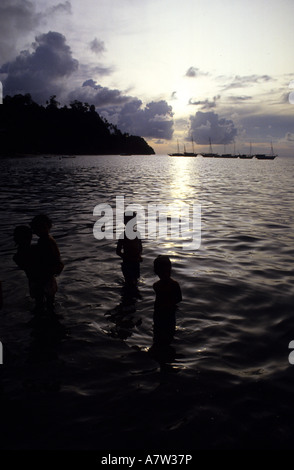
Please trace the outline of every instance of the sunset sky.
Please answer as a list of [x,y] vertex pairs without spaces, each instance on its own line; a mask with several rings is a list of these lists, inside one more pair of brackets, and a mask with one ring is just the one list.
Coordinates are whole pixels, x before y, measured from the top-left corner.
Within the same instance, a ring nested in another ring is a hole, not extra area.
[[71,0],[67,1],[45,0],[0,0],[0,79],[3,85],[3,94],[30,93],[35,101],[44,105],[50,96],[55,95],[62,106],[75,99],[95,105],[97,111],[124,132],[144,137],[157,153],[175,152],[178,142],[190,151],[192,136],[197,151],[206,150],[210,138],[215,151],[232,152],[234,143],[236,152],[247,152],[251,141],[253,150],[269,151],[271,141],[279,155],[294,156],[294,106],[288,96],[294,87],[294,62],[293,55],[294,33],[294,0]]

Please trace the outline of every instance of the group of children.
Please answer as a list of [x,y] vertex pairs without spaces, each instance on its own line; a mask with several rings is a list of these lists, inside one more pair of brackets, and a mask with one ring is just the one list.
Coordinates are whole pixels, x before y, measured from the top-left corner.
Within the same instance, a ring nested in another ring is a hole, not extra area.
[[[54,314],[54,300],[57,289],[56,277],[61,273],[64,267],[56,241],[50,234],[52,223],[48,216],[42,214],[33,218],[29,226],[22,225],[15,228],[14,233],[14,240],[17,247],[17,251],[13,258],[18,267],[25,271],[28,279],[30,296],[35,299],[35,313],[41,313]],[[154,262],[154,272],[160,278],[153,286],[155,292],[154,317],[154,344],[167,345],[171,343],[175,332],[177,304],[183,299],[179,283],[171,278],[171,261],[167,255],[159,255]],[[135,286],[140,276],[140,264],[142,260],[142,244],[139,232],[130,238],[125,231],[118,240],[116,252],[122,259],[122,272],[127,286]],[[126,214],[124,220],[125,226],[136,217],[136,213]],[[33,233],[37,235],[38,239],[37,244],[32,244]]]
[[[182,295],[180,286],[178,282],[171,278],[171,274],[172,266],[169,257],[165,255],[159,255],[154,262],[154,272],[160,279],[152,285],[156,296],[154,305],[153,324],[154,345],[164,346],[168,345],[172,342],[175,331],[176,323],[176,311],[177,305],[182,299]],[[127,237],[126,229],[119,239],[117,245],[116,253],[122,258],[122,271],[127,285],[132,286],[136,285],[140,275],[140,264],[142,260],[142,244],[139,231],[131,238]],[[124,221],[125,226],[137,217],[135,212],[130,214],[125,214]]]

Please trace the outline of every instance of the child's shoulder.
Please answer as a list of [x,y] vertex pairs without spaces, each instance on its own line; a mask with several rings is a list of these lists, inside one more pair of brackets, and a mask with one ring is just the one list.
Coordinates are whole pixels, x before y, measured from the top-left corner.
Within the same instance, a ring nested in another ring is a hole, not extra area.
[[171,278],[170,277],[170,282],[174,285],[179,285],[179,284],[175,279]]

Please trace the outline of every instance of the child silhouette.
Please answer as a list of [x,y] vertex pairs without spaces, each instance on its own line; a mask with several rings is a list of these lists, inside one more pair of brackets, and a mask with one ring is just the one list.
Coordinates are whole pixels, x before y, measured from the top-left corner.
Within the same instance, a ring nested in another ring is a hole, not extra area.
[[180,286],[177,281],[171,278],[171,272],[172,266],[169,257],[165,255],[159,255],[154,262],[154,272],[158,275],[159,279],[153,286],[156,296],[154,306],[154,313],[153,317],[154,323],[154,345],[163,346],[167,346],[172,342],[175,331],[176,323],[176,312],[177,304],[182,300],[182,296]]
[[37,297],[36,284],[38,283],[40,270],[39,267],[39,259],[37,250],[37,246],[31,244],[32,240],[32,231],[30,227],[23,225],[15,227],[13,236],[15,243],[17,247],[17,251],[13,257],[14,261],[20,269],[24,270],[27,277],[29,286],[30,296],[35,299],[37,304]]
[[[116,252],[118,256],[122,257],[122,271],[127,285],[136,285],[138,280],[140,276],[140,264],[142,260],[142,243],[140,237],[140,233],[132,230],[134,227],[136,220],[136,213],[134,212],[129,213],[127,212],[124,217],[125,231],[121,234],[117,244]],[[130,224],[131,220],[132,222],[131,227]]]
[[37,309],[43,310],[46,306],[49,313],[54,313],[54,302],[57,289],[56,276],[62,272],[64,265],[61,259],[59,249],[56,242],[49,232],[50,232],[52,225],[51,220],[45,215],[41,214],[33,218],[33,219],[30,225],[33,231],[39,238],[37,245],[38,267],[38,279],[35,284],[35,296],[37,304]]

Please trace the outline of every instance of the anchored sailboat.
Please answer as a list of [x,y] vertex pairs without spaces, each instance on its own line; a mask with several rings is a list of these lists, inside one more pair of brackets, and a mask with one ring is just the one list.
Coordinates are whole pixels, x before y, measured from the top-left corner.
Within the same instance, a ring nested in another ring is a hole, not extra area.
[[271,143],[271,154],[257,154],[253,155],[258,159],[261,160],[272,160],[276,158],[277,156],[278,155],[274,153],[272,142]]
[[177,140],[177,152],[175,153],[167,154],[170,156],[183,156],[184,154],[180,152],[179,147],[179,143]]
[[210,152],[208,153],[202,153],[200,154],[204,157],[217,157],[220,156],[216,153],[213,153],[212,149],[212,145],[211,140],[209,137]]

